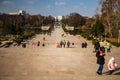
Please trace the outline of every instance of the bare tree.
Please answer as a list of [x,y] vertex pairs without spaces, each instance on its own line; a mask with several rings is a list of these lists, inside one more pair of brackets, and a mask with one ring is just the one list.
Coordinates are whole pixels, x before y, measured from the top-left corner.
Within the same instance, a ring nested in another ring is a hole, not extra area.
[[102,18],[103,22],[106,27],[106,32],[108,32],[109,33],[111,37],[116,37],[116,32],[117,34],[119,28],[120,28],[119,24],[120,26],[119,22],[120,24],[120,16],[119,18],[120,12],[120,0],[100,0],[100,3],[102,7],[101,11],[102,13]]

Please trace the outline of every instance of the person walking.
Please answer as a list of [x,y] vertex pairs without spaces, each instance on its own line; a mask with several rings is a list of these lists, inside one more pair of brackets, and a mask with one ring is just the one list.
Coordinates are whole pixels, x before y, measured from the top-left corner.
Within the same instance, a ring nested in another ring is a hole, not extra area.
[[63,43],[64,49],[66,45],[66,41],[64,39]]
[[68,49],[70,46],[70,41],[68,41],[67,43]]
[[98,71],[97,69],[97,74],[102,75],[103,67],[104,69],[105,60],[104,55],[105,57],[105,48],[104,47],[100,47],[98,51],[96,53],[97,60],[97,64],[99,64]]
[[60,44],[58,42],[56,46],[58,48],[60,48]]
[[108,70],[109,70],[107,74],[107,75],[111,75],[115,70],[117,67],[117,63],[116,65],[115,58],[113,57],[111,57],[108,63]]
[[26,48],[26,43],[23,43],[22,46],[24,48]]
[[87,48],[87,42],[85,40],[84,45],[84,47]]
[[107,42],[106,44],[107,52],[111,52],[111,48],[110,43]]
[[38,41],[37,46],[40,46],[40,41]]
[[83,49],[85,46],[83,42],[82,43],[81,45]]
[[62,48],[63,42],[61,39],[60,44],[61,49]]
[[43,42],[42,46],[45,47],[45,43]]

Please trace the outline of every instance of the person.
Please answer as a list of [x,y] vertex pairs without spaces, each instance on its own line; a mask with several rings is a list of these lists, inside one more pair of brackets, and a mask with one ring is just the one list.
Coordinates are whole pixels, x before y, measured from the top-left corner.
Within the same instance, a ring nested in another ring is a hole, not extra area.
[[70,41],[68,41],[67,43],[68,49],[70,46]]
[[45,43],[43,43],[42,45],[44,48],[45,44]]
[[72,45],[74,45],[74,42],[72,42]]
[[62,48],[63,43],[61,39],[60,46]]
[[111,52],[111,48],[110,50],[111,46],[110,48],[110,43],[107,42],[106,44],[107,50],[107,52]]
[[26,48],[26,44],[24,42],[22,45],[23,48]]
[[37,46],[40,46],[40,41],[38,41]]
[[2,43],[3,42],[0,42],[0,46]]
[[83,42],[82,43],[82,48],[86,47],[85,46]]
[[84,47],[87,48],[87,44],[88,43],[84,42]]
[[64,49],[66,45],[66,41],[64,39],[63,43]]
[[64,34],[60,35],[63,37],[64,37]]
[[100,43],[98,42],[96,42],[94,46],[95,52],[97,52],[100,47]]
[[117,67],[117,63],[116,65],[115,58],[113,57],[111,57],[108,63],[108,70],[109,70],[107,74],[107,75],[111,75],[115,70]]
[[105,48],[104,47],[100,47],[98,51],[96,53],[97,60],[97,64],[99,64],[98,71],[97,69],[97,74],[101,75],[102,73],[103,67],[104,69],[105,60],[104,55],[105,57]]
[[58,42],[56,47],[59,48],[60,48],[60,44]]

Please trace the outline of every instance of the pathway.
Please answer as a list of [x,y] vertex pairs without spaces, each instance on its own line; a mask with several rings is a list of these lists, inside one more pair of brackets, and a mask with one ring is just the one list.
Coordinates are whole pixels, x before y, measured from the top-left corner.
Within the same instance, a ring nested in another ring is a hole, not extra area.
[[[39,46],[34,46],[30,44],[25,48],[19,47],[15,47],[13,46],[9,48],[0,48],[0,80],[120,80],[120,70],[116,71],[113,75],[109,76],[105,74],[101,75],[101,76],[96,74],[96,72],[98,65],[96,64],[96,60],[95,53],[93,53],[93,44],[92,46],[91,42],[87,41],[88,45],[89,46],[85,49],[86,48],[81,48],[81,42],[86,41],[81,37],[77,36],[67,35],[65,34],[66,37],[61,37],[61,34],[64,33],[62,29],[57,27],[51,36],[43,35],[36,35],[32,40],[31,38],[30,42],[36,42],[40,40],[42,44],[43,42],[47,43],[45,47]],[[119,66],[120,64],[120,52],[119,54],[120,48],[117,48],[113,47],[111,53],[106,53],[106,63],[103,72],[106,72],[107,70],[107,63],[109,58],[114,55],[117,60],[116,60]],[[56,48],[56,43],[60,41],[61,40],[68,40],[71,42],[75,42],[75,45],[72,46],[72,48]],[[45,39],[47,40],[43,41],[43,37],[47,38]]]

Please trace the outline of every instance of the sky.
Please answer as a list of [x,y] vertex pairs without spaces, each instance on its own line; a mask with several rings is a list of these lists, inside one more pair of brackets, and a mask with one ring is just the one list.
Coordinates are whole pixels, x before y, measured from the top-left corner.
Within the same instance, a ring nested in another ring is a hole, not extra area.
[[43,15],[44,16],[50,16],[48,15],[55,16],[62,16],[69,15],[71,13],[75,12],[80,14],[84,16],[94,16],[96,13],[96,8],[98,8],[100,6],[98,1],[100,0],[0,0],[0,11],[1,13],[5,13],[18,12],[20,10],[24,10],[28,13],[32,15],[39,14]]

